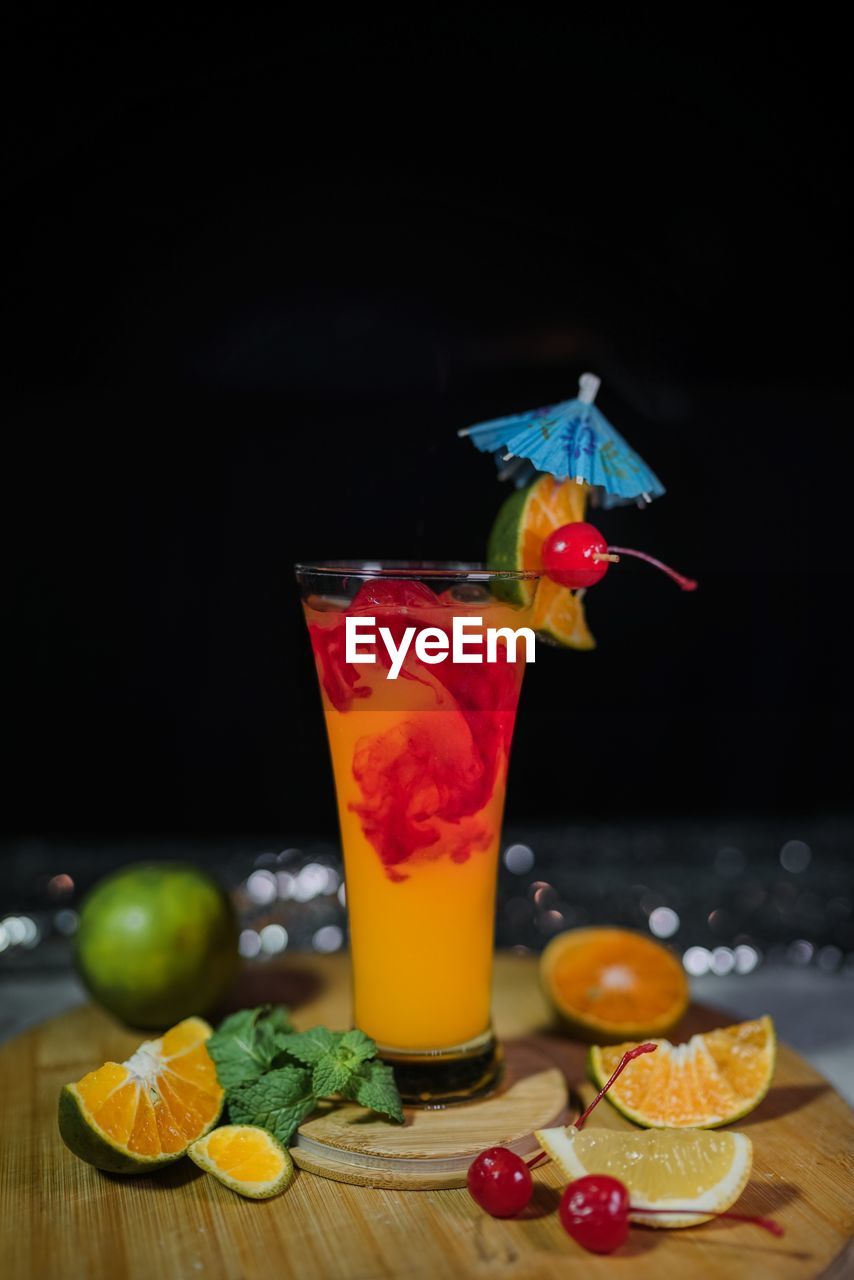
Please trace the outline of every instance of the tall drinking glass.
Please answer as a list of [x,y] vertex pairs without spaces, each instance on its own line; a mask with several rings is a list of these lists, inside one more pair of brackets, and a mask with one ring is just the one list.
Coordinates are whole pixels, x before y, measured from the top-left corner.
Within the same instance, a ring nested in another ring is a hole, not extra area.
[[[529,626],[535,575],[493,572],[470,565],[340,562],[296,566],[319,681],[334,771],[343,848],[353,975],[354,1022],[378,1043],[382,1057],[393,1065],[402,1097],[412,1103],[443,1105],[490,1091],[500,1072],[500,1054],[490,1023],[490,1002],[496,880],[507,768],[526,651],[524,636],[516,644],[506,630]],[[347,662],[345,629],[347,617],[361,620],[362,653],[375,654],[375,662]],[[453,653],[454,619],[468,619],[465,652]],[[494,661],[472,661],[472,654],[487,658],[486,628],[505,628],[495,636]],[[400,650],[411,627],[408,647],[395,679],[393,650]],[[416,638],[427,628],[419,653]]]

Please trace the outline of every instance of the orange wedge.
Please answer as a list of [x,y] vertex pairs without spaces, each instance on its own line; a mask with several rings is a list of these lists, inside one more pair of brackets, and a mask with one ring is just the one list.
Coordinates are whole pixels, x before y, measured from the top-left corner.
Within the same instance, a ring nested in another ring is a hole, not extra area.
[[538,582],[535,596],[533,626],[541,637],[556,644],[579,650],[590,650],[596,648],[596,642],[587,624],[583,605],[584,589],[574,592],[544,576]]
[[689,1002],[689,987],[679,960],[666,947],[638,933],[621,928],[593,927],[566,931],[552,939],[541,956],[540,971],[544,990],[557,1012],[579,1039],[602,1044],[644,1039],[667,1031],[681,1018]]
[[189,1145],[211,1129],[221,1114],[224,1096],[205,1043],[213,1031],[204,1020],[191,1017],[177,1024],[158,1039],[144,1042],[124,1064],[109,1061],[77,1082],[62,1087],[59,1103],[59,1129],[64,1142],[80,1159],[109,1172],[132,1174],[148,1171],[184,1156]]
[[[740,1119],[756,1107],[769,1090],[775,1064],[776,1040],[772,1019],[768,1016],[693,1036],[687,1043],[674,1046],[667,1040],[657,1041],[658,1050],[635,1060],[631,1069],[618,1077],[606,1097],[628,1119],[649,1128],[712,1128]],[[601,1087],[610,1076],[630,1043],[606,1047],[594,1046],[589,1053],[590,1076]]]
[[263,1128],[249,1125],[226,1125],[215,1130],[191,1145],[187,1154],[198,1166],[241,1195],[254,1199],[267,1199],[285,1190],[292,1180],[294,1171],[291,1157],[279,1141]]

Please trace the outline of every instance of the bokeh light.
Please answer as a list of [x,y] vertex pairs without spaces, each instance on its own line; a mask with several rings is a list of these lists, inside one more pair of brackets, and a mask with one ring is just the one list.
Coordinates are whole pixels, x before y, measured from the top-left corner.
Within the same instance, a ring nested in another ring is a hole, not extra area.
[[55,899],[70,896],[74,891],[75,885],[72,877],[66,873],[60,873],[51,877],[47,885],[48,894]]
[[[327,887],[329,883],[329,868],[312,861],[299,871],[293,889],[293,897],[295,901],[302,903],[308,902],[317,896],[330,891]],[[337,888],[337,876],[334,887]]]
[[787,951],[787,958],[792,964],[803,967],[810,964],[813,958],[815,948],[812,943],[805,939],[797,939],[788,946]]
[[343,931],[336,925],[326,925],[317,930],[313,936],[312,943],[314,950],[323,953],[331,953],[339,950],[343,943]]
[[260,937],[257,931],[253,929],[245,929],[241,931],[239,939],[239,951],[240,955],[246,958],[253,958],[258,955],[261,949],[261,942]]
[[248,876],[246,883],[246,890],[251,901],[259,905],[268,905],[274,901],[278,894],[278,885],[276,875],[267,870],[255,870]]
[[683,965],[687,973],[692,976],[701,976],[709,972],[711,965],[711,953],[705,948],[701,946],[692,946],[686,950],[683,956]]
[[834,972],[839,969],[843,959],[843,954],[840,948],[834,945],[830,944],[821,948],[817,956],[816,961],[819,968],[825,972],[830,973]]
[[752,972],[758,965],[760,958],[758,951],[752,946],[748,944],[740,944],[734,948],[735,972],[741,975],[746,975]]
[[526,844],[512,844],[505,850],[503,858],[504,864],[511,873],[517,875],[523,875],[527,873],[533,868],[535,861],[535,856],[532,849]]
[[260,949],[266,954],[273,955],[280,953],[288,946],[288,934],[286,929],[278,923],[271,923],[266,925],[259,932]]
[[791,873],[797,874],[804,872],[810,864],[812,857],[812,852],[809,846],[801,840],[794,839],[786,842],[781,848],[779,857],[780,863],[785,870]]
[[648,922],[650,931],[657,937],[664,938],[670,938],[678,932],[680,925],[680,917],[672,908],[665,906],[658,906],[650,913]]
[[79,917],[76,911],[69,908],[64,908],[56,912],[54,919],[54,926],[59,933],[67,937],[72,936],[77,930],[79,923]]
[[728,947],[715,947],[711,954],[710,965],[711,972],[718,976],[724,976],[732,972],[735,967],[736,961],[734,951]]

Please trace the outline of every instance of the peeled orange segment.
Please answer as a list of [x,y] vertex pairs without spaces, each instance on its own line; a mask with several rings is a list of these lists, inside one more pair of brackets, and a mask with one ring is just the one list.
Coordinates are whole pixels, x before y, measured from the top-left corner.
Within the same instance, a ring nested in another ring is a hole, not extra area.
[[267,1131],[259,1127],[247,1125],[227,1125],[216,1129],[190,1146],[188,1154],[198,1166],[215,1177],[226,1186],[244,1196],[255,1199],[266,1199],[278,1194],[286,1189],[292,1180],[294,1171],[292,1160],[285,1148]]
[[221,1114],[224,1096],[205,1043],[213,1031],[203,1019],[188,1018],[166,1032],[160,1039],[144,1042],[124,1064],[109,1062],[74,1083],[62,1087],[59,1104],[59,1129],[64,1142],[78,1157],[104,1170],[117,1173],[142,1173],[183,1156],[190,1144],[211,1129]]
[[[646,1127],[711,1128],[738,1120],[755,1108],[769,1090],[775,1064],[776,1040],[772,1019],[767,1016],[692,1037],[687,1043],[675,1046],[666,1040],[659,1040],[657,1051],[638,1058],[615,1082],[606,1097],[626,1118]],[[589,1053],[590,1076],[601,1087],[610,1076],[630,1043],[606,1047],[594,1046]]]
[[[543,987],[554,1008],[578,1038],[601,1044],[643,1039],[668,1031],[686,1011],[690,996],[688,983],[679,960],[664,946],[634,931],[616,928],[594,927],[567,931],[552,939],[541,956],[540,970]],[[644,1060],[639,1060],[624,1077],[630,1081]]]
[[[558,481],[550,475],[542,475],[532,485],[509,496],[499,511],[489,537],[486,560],[490,568],[498,570],[542,572],[542,544],[555,529],[565,524],[584,520],[589,487],[571,480]],[[532,580],[495,581],[492,585],[493,593],[515,605],[530,606],[536,594],[535,625],[545,638],[572,648],[590,649],[596,646],[584,619],[583,596],[542,577],[539,582]]]
[[[693,1226],[732,1207],[749,1180],[752,1164],[752,1144],[745,1134],[674,1130],[630,1132],[593,1128],[578,1130],[572,1127],[537,1131],[535,1135],[543,1150],[556,1162],[570,1181],[588,1174],[607,1174],[620,1180],[629,1189],[632,1221],[659,1228]],[[687,1213],[643,1214],[643,1209],[686,1209]]]

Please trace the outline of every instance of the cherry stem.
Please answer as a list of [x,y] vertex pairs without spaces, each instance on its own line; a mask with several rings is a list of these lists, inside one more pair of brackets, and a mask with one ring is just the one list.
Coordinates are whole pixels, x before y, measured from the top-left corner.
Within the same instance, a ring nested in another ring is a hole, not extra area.
[[[607,1082],[582,1114],[575,1122],[573,1128],[580,1129],[586,1121],[591,1113],[629,1063],[644,1053],[656,1051],[658,1046],[650,1041],[636,1046],[624,1053],[618,1065]],[[544,1160],[550,1159],[545,1151],[541,1151],[526,1163],[529,1169],[533,1168]]]
[[645,1053],[656,1051],[658,1046],[650,1041],[636,1046],[626,1052],[621,1059],[618,1065],[607,1082],[574,1124],[574,1129],[581,1129],[591,1113],[608,1091],[625,1068],[636,1058]]
[[697,587],[697,582],[682,575],[651,555],[635,550],[617,546],[608,546],[608,552],[637,558],[647,562],[665,573],[685,591],[694,591]]
[[[717,1218],[724,1218],[754,1224],[764,1229],[777,1237],[782,1237],[785,1233],[784,1228],[773,1219],[727,1211],[711,1215]],[[691,1215],[696,1214],[696,1210],[689,1208],[682,1209],[676,1208],[650,1208],[629,1205],[629,1212],[640,1214],[670,1214]]]

